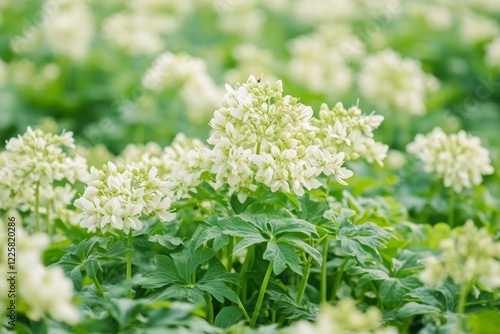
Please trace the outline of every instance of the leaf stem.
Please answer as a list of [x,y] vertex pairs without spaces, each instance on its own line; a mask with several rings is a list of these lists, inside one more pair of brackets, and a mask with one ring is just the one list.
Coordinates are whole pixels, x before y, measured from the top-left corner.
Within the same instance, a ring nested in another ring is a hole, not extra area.
[[40,181],[37,181],[36,185],[35,196],[35,217],[36,221],[37,231],[41,231],[40,217],[39,210],[39,193]]
[[242,288],[238,287],[238,291],[237,295],[241,293],[240,297],[243,303],[247,302],[246,301],[247,293],[247,280],[245,279],[245,275],[248,269],[253,261],[254,253],[254,248],[253,246],[249,248],[248,247],[247,252],[240,273],[241,276],[243,280],[241,287]]
[[297,294],[297,298],[296,300],[298,304],[300,304],[302,300],[310,273],[311,265],[312,261],[312,257],[308,255],[308,259],[305,266],[305,270],[303,276],[301,280]]
[[254,327],[258,318],[264,297],[271,274],[273,270],[273,261],[270,261],[269,265],[264,278],[258,297],[255,309],[250,322],[250,327]]
[[48,237],[52,237],[51,228],[51,203],[49,202],[46,209],[47,210],[46,219],[46,226],[47,234],[50,236]]
[[233,236],[229,236],[229,243],[227,247],[227,272],[231,273],[232,269],[233,261],[233,256],[234,238]]
[[205,300],[207,305],[208,313],[208,317],[207,319],[210,324],[213,325],[214,321],[214,312],[211,295],[207,292],[205,292]]
[[96,289],[101,297],[103,297],[103,299],[107,300],[107,299],[104,294],[104,292],[101,285],[100,284],[97,278],[95,277],[94,276],[93,281],[96,287]]
[[465,284],[462,288],[460,292],[458,308],[457,310],[458,314],[456,333],[459,334],[462,332],[463,326],[466,323],[462,321],[464,320],[463,319],[465,308],[466,299],[471,287],[471,284]]
[[321,277],[320,286],[320,291],[321,301],[322,303],[326,303],[327,299],[327,260],[329,241],[327,237],[324,242],[322,253]]
[[336,295],[345,267],[349,260],[349,257],[345,257],[344,260],[338,270],[337,274],[336,274],[334,283],[332,291],[330,296],[330,300],[333,301],[335,300]]
[[250,320],[251,320],[249,315],[244,306],[239,298],[238,299],[238,303],[237,303],[240,309],[243,313],[247,321],[250,322]]
[[454,225],[454,218],[455,200],[455,194],[454,190],[450,188],[449,202],[448,209],[449,209],[448,216],[448,223],[450,227],[453,227]]
[[132,271],[132,248],[131,250],[132,244],[132,230],[130,230],[128,235],[127,246],[131,248],[127,251],[127,258],[126,277],[128,285],[128,298],[132,300],[132,287],[131,283]]

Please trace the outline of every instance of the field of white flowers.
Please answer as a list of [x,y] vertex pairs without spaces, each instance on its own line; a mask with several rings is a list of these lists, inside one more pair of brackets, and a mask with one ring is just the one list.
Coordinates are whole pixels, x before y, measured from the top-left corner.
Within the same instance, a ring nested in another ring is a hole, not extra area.
[[16,1],[0,0],[0,334],[104,333],[241,334],[461,333],[500,334],[500,0],[137,0],[123,1],[70,0]]

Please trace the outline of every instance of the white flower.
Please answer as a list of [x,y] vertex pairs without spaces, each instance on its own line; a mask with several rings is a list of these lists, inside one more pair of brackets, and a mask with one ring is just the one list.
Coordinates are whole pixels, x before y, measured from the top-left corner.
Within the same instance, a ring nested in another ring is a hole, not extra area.
[[157,170],[154,166],[148,169],[125,165],[117,166],[110,162],[99,170],[92,166],[90,179],[84,193],[74,204],[83,211],[83,219],[80,225],[92,232],[99,229],[104,233],[112,229],[121,230],[128,234],[131,229],[136,230],[141,229],[143,225],[139,218],[154,215],[161,221],[172,221],[176,216],[170,212],[171,197],[173,196],[168,189],[166,182],[161,180],[157,175]]
[[381,334],[398,334],[397,328],[391,327],[382,327],[382,316],[379,310],[375,307],[369,307],[366,312],[362,312],[356,308],[355,302],[351,299],[342,299],[337,306],[324,305],[320,311],[315,322],[311,323],[303,320],[298,322],[293,328],[292,334],[329,334],[333,333],[338,334],[364,333]]
[[402,58],[397,52],[390,50],[386,50],[370,56],[365,59],[359,78],[359,85],[362,93],[367,99],[372,100],[384,107],[391,107],[404,112],[417,115],[422,115],[426,113],[425,102],[426,94],[437,89],[438,82],[434,77],[423,72],[420,64],[417,60]]
[[342,103],[338,102],[331,111],[326,104],[322,104],[319,114],[319,119],[313,119],[312,124],[318,128],[317,136],[322,142],[326,150],[333,154],[342,153],[345,155],[345,160],[356,160],[362,158],[366,159],[370,163],[376,161],[379,165],[383,165],[383,161],[387,155],[388,146],[378,142],[373,139],[373,132],[383,121],[384,117],[373,113],[369,115],[363,115],[361,110],[356,106],[345,109]]
[[[64,274],[63,270],[59,267],[53,267],[47,268],[43,265],[42,258],[43,251],[49,246],[49,238],[44,234],[36,234],[29,236],[19,225],[17,228],[17,253],[18,259],[16,262],[17,278],[17,308],[23,312],[29,318],[35,321],[41,320],[43,317],[50,316],[56,320],[71,324],[77,323],[80,317],[77,308],[72,304],[73,294],[73,283]],[[1,258],[0,261],[0,268],[7,272],[5,248],[0,249]],[[0,305],[2,305],[7,294],[4,290],[7,287],[1,281],[0,286]],[[4,223],[0,220],[0,228],[5,229]],[[2,235],[1,245],[5,245],[4,236]]]
[[478,229],[471,220],[468,220],[464,226],[454,229],[449,238],[441,241],[440,246],[441,254],[439,259],[433,256],[424,259],[425,269],[420,273],[419,278],[425,283],[431,285],[439,285],[449,275],[457,284],[465,286],[472,284],[478,284],[480,288],[490,291],[496,288],[500,287],[500,243],[495,242],[485,227]]
[[74,59],[81,59],[85,57],[89,50],[94,28],[92,15],[84,0],[60,0],[57,4],[57,8],[55,11],[50,2],[45,3],[47,7],[43,12],[54,13],[46,17],[42,25],[43,35],[48,45],[54,53],[64,55]]
[[461,34],[462,39],[466,42],[470,44],[477,44],[491,39],[498,35],[500,29],[497,23],[493,20],[489,19],[486,17],[477,15],[472,12],[467,12],[462,19]]
[[486,52],[485,61],[487,65],[491,67],[500,69],[500,37],[498,37],[495,39],[490,43],[486,46]]
[[29,126],[26,133],[8,141],[6,145],[6,151],[1,154],[2,158],[5,162],[0,168],[0,208],[8,209],[23,206],[34,209],[35,199],[35,192],[38,185],[41,196],[40,204],[45,207],[50,203],[53,207],[61,208],[69,204],[68,200],[73,194],[65,190],[64,194],[51,185],[56,181],[66,180],[72,183],[85,180],[88,175],[87,170],[86,160],[78,155],[71,157],[66,154],[63,149],[75,149],[71,132],[64,132],[60,135],[46,134],[38,129],[32,130]]
[[246,83],[233,87],[226,85],[227,92],[220,108],[216,110],[210,124],[213,130],[207,142],[214,146],[212,150],[210,171],[215,175],[216,186],[229,185],[229,193],[236,193],[241,201],[245,199],[248,193],[255,191],[259,182],[274,191],[280,190],[302,195],[305,189],[313,189],[322,185],[316,178],[322,174],[333,174],[340,183],[344,184],[343,179],[353,175],[341,166],[344,161],[344,155],[329,152],[323,149],[321,140],[315,137],[317,128],[312,125],[313,113],[311,108],[300,103],[296,98],[281,95],[283,90],[281,80],[274,84],[266,83],[251,76]]
[[348,61],[358,59],[364,53],[364,48],[359,40],[354,36],[349,27],[345,26],[323,26],[315,33],[308,35],[303,35],[291,41],[288,47],[291,54],[291,59],[288,65],[288,69],[291,79],[298,84],[306,87],[313,92],[318,93],[339,95],[345,93],[352,87],[353,77],[352,71],[348,65]]
[[421,134],[417,135],[414,141],[407,146],[407,151],[417,156],[424,164],[425,171],[429,173],[435,173],[438,177],[443,178],[445,187],[452,188],[457,193],[461,192],[464,187],[469,188],[482,182],[482,175],[492,174],[494,170],[490,163],[489,151],[481,146],[480,138],[469,135],[463,131],[448,136],[439,128],[435,128],[432,132],[425,136]]

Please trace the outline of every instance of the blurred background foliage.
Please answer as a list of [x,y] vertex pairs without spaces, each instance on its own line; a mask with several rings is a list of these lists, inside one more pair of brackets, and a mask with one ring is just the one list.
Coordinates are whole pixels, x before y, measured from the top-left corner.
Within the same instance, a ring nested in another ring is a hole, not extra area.
[[[500,4],[497,0],[428,1],[256,0],[156,0],[110,1],[80,0],[14,1],[0,0],[0,138],[2,142],[25,131],[27,126],[38,126],[47,131],[59,132],[64,129],[74,131],[78,144],[93,152],[89,157],[97,164],[112,154],[118,154],[127,144],[154,141],[166,146],[179,131],[193,137],[206,138],[209,130],[208,123],[218,104],[207,101],[222,99],[224,84],[242,82],[250,75],[269,80],[282,79],[285,93],[298,97],[317,112],[322,102],[332,105],[340,100],[346,105],[358,104],[367,114],[373,110],[387,117],[376,135],[376,139],[390,145],[392,150],[384,168],[351,163],[351,169],[364,171],[350,181],[349,189],[352,193],[395,194],[418,219],[437,222],[446,216],[443,188],[412,159],[401,153],[417,133],[427,133],[438,125],[450,134],[462,129],[481,138],[484,146],[488,148],[496,171],[500,170]],[[461,210],[463,217],[489,212],[490,217],[477,217],[483,221],[497,221],[500,180],[497,173],[486,177],[485,186],[464,194]],[[162,73],[160,80],[172,80],[166,89],[150,90],[143,85],[144,76],[163,52],[188,57],[186,62],[173,62],[173,71]],[[379,55],[389,50],[396,52],[398,61],[384,65]],[[193,77],[208,74],[194,89],[183,90]],[[369,73],[367,67],[370,60],[379,61],[379,73]],[[421,111],[412,110],[420,103],[424,104]]]

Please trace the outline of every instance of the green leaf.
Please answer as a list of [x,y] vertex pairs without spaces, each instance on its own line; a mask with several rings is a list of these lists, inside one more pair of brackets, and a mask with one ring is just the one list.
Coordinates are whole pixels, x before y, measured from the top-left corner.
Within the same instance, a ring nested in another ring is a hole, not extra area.
[[273,271],[275,275],[279,275],[281,273],[285,270],[287,266],[293,271],[300,275],[302,275],[301,261],[299,257],[296,253],[293,247],[286,243],[282,242],[268,242],[266,250],[263,255],[263,258],[269,261],[273,261]]
[[101,277],[101,273],[102,275],[103,270],[98,261],[95,257],[90,257],[84,261],[83,265],[85,269],[86,273],[87,276],[93,280],[102,278]]
[[298,238],[292,237],[282,237],[277,241],[283,242],[287,242],[298,248],[311,255],[314,260],[319,264],[323,263],[322,262],[322,254],[316,249],[305,242]]
[[176,268],[174,262],[170,257],[162,255],[158,255],[154,257],[154,269],[146,271],[143,276],[141,283],[144,288],[157,288],[162,287],[169,284],[176,283],[188,283],[183,281],[183,278],[180,277]]
[[344,254],[347,255],[355,257],[360,263],[364,263],[365,260],[368,255],[368,253],[361,247],[359,243],[344,236],[340,238],[341,244],[341,249]]
[[314,304],[307,302],[304,304],[300,304],[295,301],[287,295],[273,290],[267,290],[266,292],[269,296],[269,298],[275,302],[273,310],[280,310],[282,314],[286,315],[288,320],[304,319],[314,321],[318,312],[318,306]]
[[220,261],[214,258],[210,263],[209,268],[205,274],[202,279],[197,282],[196,285],[200,290],[205,291],[209,293],[216,299],[223,304],[225,298],[233,302],[238,303],[238,298],[236,293],[225,284],[227,282],[235,284],[238,283],[239,279],[237,274],[227,273],[224,267],[220,262]]
[[192,274],[196,272],[197,267],[209,261],[215,254],[214,250],[207,248],[194,248],[194,242],[189,242],[186,246],[182,251],[172,254],[171,255],[176,268],[179,275],[183,280],[185,282],[191,282]]
[[230,203],[231,207],[236,214],[239,214],[245,211],[248,206],[252,203],[256,201],[254,198],[249,197],[244,201],[246,202],[240,203],[240,202],[235,194],[233,194],[230,199]]
[[483,311],[478,313],[474,313],[469,315],[467,321],[469,326],[473,333],[492,334],[497,334],[499,330],[500,326],[500,312],[497,310],[491,310],[487,311]]
[[200,226],[197,230],[193,236],[193,239],[196,240],[195,248],[198,248],[207,243],[208,241],[213,240],[213,250],[217,252],[229,243],[229,238],[222,228],[218,226],[212,226],[208,227],[204,226]]
[[157,242],[164,247],[165,247],[170,250],[173,250],[178,246],[182,244],[182,239],[178,237],[176,237],[169,235],[163,235],[157,234],[150,237],[149,237],[148,241],[153,242]]
[[243,314],[239,307],[235,306],[227,306],[223,308],[222,308],[215,318],[214,325],[220,328],[228,328],[235,324],[242,318]]
[[384,281],[381,285],[379,290],[379,294],[382,301],[388,308],[395,308],[399,306],[403,301],[403,297],[407,291],[407,290],[403,284],[399,279],[391,278],[391,279]]
[[411,302],[406,304],[398,310],[397,314],[399,317],[403,319],[407,318],[411,316],[425,314],[439,313],[441,311],[437,307],[414,302]]

